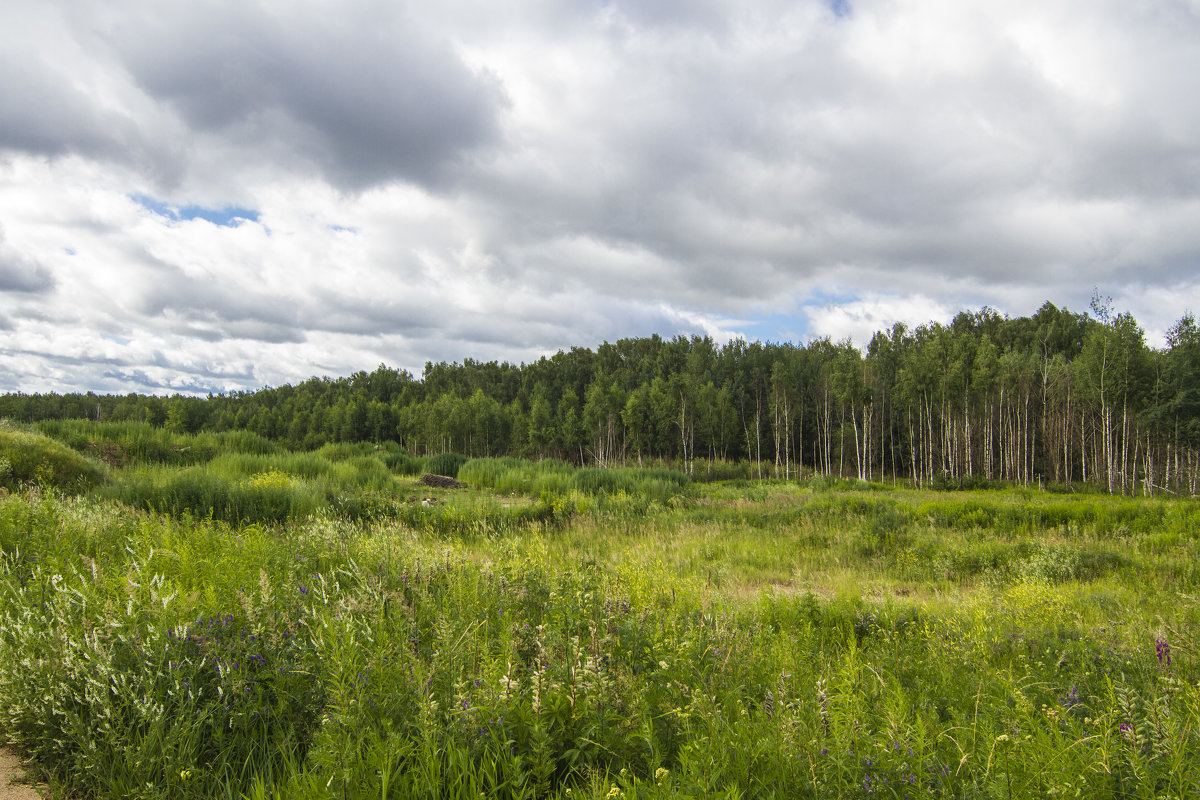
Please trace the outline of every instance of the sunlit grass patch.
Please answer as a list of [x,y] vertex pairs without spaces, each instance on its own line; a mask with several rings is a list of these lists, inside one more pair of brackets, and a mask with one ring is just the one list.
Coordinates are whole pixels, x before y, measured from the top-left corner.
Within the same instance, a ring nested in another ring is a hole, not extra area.
[[104,481],[108,474],[102,464],[77,453],[58,442],[38,432],[0,421],[0,487],[13,490],[28,486],[51,487],[70,492],[83,492]]
[[621,495],[643,498],[660,502],[690,494],[691,480],[682,472],[659,468],[614,468],[576,467],[561,461],[544,460],[536,462],[513,458],[467,460],[458,471],[459,478],[467,483],[503,494],[514,493],[533,495],[565,495],[574,492],[585,496],[607,498]]
[[[1188,796],[1200,788],[1200,669],[1197,543],[1186,504],[1091,497],[1078,507],[1036,492],[981,491],[946,494],[837,483],[702,484],[660,500],[652,484],[581,483],[567,465],[477,461],[462,465],[469,489],[432,489],[391,470],[378,449],[355,446],[318,453],[224,453],[186,469],[158,464],[117,473],[106,493],[147,481],[146,496],[169,491],[212,491],[180,509],[40,492],[0,497],[0,730],[36,755],[66,792],[103,797],[397,797],[434,787],[441,797],[825,797]],[[312,505],[271,516],[214,511],[240,491],[255,499],[296,496]]]

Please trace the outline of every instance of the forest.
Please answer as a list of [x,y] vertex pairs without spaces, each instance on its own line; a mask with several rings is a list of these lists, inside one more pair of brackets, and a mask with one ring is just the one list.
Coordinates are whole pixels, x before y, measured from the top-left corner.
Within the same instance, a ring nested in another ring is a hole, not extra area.
[[0,396],[0,417],[26,423],[57,419],[148,422],[181,433],[248,431],[293,449],[313,450],[333,442],[395,442],[416,456],[454,452],[471,457],[553,458],[597,466],[658,464],[680,469],[697,480],[828,475],[873,480],[910,480],[919,486],[961,488],[1001,483],[1091,488],[1114,494],[1196,494],[1200,475],[1200,330],[1190,312],[1170,327],[1165,348],[1149,347],[1136,320],[1097,296],[1087,314],[1045,303],[1032,317],[1006,317],[988,308],[958,314],[947,326],[938,322],[877,332],[863,352],[848,341],[814,340],[804,345],[737,340],[722,344],[697,336],[625,338],[590,349],[577,346],[527,364],[489,362],[427,363],[420,378],[386,366],[340,378],[314,377],[301,383],[204,397],[17,393]]

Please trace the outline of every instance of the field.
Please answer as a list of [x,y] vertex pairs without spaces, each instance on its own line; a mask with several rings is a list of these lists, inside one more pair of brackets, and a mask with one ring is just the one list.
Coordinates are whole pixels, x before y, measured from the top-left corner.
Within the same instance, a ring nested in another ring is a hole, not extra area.
[[[391,447],[336,446],[295,454],[249,434],[177,436],[147,426],[56,423],[33,429],[0,424],[0,735],[34,758],[57,796],[176,798],[342,798],[993,797],[1182,798],[1200,795],[1200,512],[1195,500],[1050,493],[1031,489],[941,492],[837,479],[695,483],[668,469],[581,470],[558,462],[444,459],[432,464]],[[431,489],[417,482],[420,472],[455,470],[468,489]]]

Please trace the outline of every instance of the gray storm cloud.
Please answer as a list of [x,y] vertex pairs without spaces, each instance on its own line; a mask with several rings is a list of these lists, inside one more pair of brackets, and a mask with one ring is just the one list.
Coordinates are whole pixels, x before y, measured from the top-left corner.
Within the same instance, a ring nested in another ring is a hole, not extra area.
[[[0,148],[52,156],[74,154],[127,162],[145,170],[147,159],[194,159],[195,151],[209,146],[243,161],[270,159],[280,171],[312,169],[337,186],[355,191],[395,179],[431,183],[446,179],[450,168],[472,150],[494,142],[506,100],[498,82],[488,74],[470,70],[455,53],[445,32],[430,30],[398,5],[377,3],[291,4],[216,2],[165,8],[147,3],[103,4],[82,2],[77,5],[16,3],[13,17],[35,27],[58,25],[54,38],[65,51],[53,58],[35,43],[16,44],[0,57],[6,101],[0,109]],[[80,70],[103,70],[109,80],[80,80]],[[152,166],[169,175],[176,167],[162,162]]]
[[225,137],[246,148],[280,149],[280,158],[295,156],[312,162],[333,183],[353,190],[395,179],[435,182],[464,153],[495,140],[505,97],[495,79],[469,70],[439,33],[427,30],[406,13],[387,10],[400,7],[373,3],[364,10],[353,5],[301,8],[235,3],[199,4],[166,19],[148,16],[122,26],[109,40],[118,60],[147,94],[178,112],[193,131]]
[[4,228],[0,225],[0,292],[4,292],[38,294],[48,292],[54,288],[56,282],[52,272],[34,259],[19,251],[6,240]]

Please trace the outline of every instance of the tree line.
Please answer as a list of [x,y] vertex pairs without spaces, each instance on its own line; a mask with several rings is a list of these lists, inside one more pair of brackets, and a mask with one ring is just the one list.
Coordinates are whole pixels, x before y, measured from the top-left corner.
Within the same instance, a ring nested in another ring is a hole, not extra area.
[[592,349],[575,347],[524,365],[493,362],[427,363],[420,378],[386,366],[342,378],[312,378],[301,383],[204,397],[76,394],[9,394],[0,396],[0,416],[28,422],[66,418],[142,421],[186,432],[246,429],[301,450],[336,441],[396,441],[415,454],[512,455],[608,465],[665,461],[701,477],[735,464],[750,477],[790,477],[811,472],[875,480],[910,479],[921,485],[974,485],[986,482],[1088,484],[1116,494],[1196,494],[1200,468],[1200,330],[1189,312],[1170,328],[1164,349],[1150,348],[1132,315],[1112,312],[1110,301],[1095,299],[1089,315],[1045,303],[1033,316],[1009,318],[989,309],[960,313],[947,325],[932,323],[877,332],[863,352],[847,341],[815,340],[805,345],[736,340],[719,345],[706,336],[627,338]]

